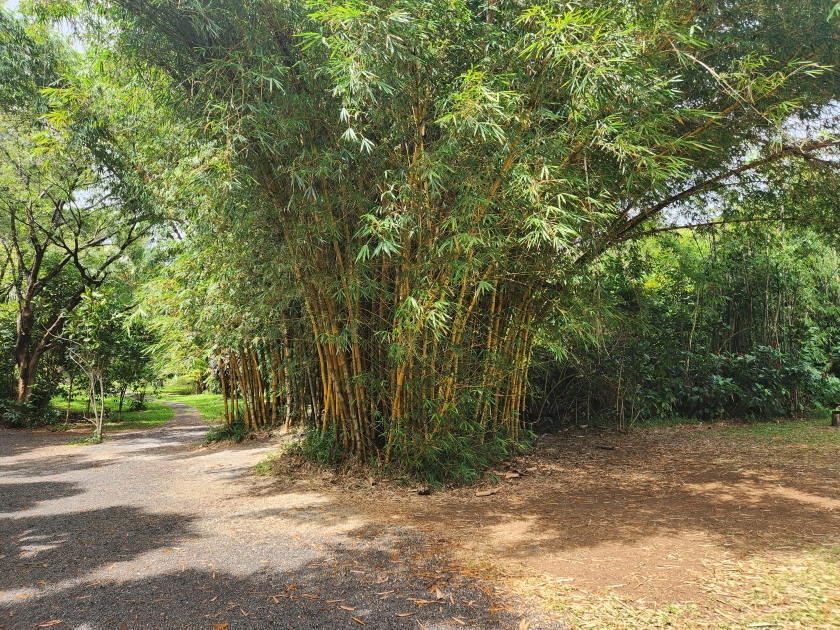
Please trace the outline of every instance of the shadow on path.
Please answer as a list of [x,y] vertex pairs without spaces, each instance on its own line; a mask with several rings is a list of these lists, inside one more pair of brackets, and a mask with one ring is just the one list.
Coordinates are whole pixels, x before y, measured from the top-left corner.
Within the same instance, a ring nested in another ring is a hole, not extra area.
[[174,545],[194,535],[191,529],[192,519],[177,515],[150,514],[136,508],[120,506],[102,509],[69,513],[10,518],[0,518],[0,591],[42,586],[82,577],[96,568],[116,562],[124,562],[152,550]]
[[518,618],[509,607],[496,601],[493,592],[446,562],[446,557],[433,553],[421,539],[406,533],[379,539],[388,544],[359,548],[347,543],[327,546],[315,561],[282,572],[267,566],[243,576],[190,566],[174,571],[135,579],[95,580],[69,588],[38,594],[0,607],[0,628],[11,620],[17,629],[62,620],[54,627],[99,630],[118,628],[159,629],[248,628],[341,629],[360,628],[360,621],[376,629],[418,628],[418,621],[429,630],[457,627],[504,628],[516,627]]
[[[8,516],[14,512],[26,511],[44,501],[67,497],[80,494],[84,491],[77,483],[58,481],[41,481],[39,482],[28,482],[13,484],[0,484],[0,523],[4,523],[3,516]],[[0,532],[4,531],[2,525],[0,525]]]
[[[407,529],[349,525],[341,498],[333,495],[287,497],[252,492],[267,483],[248,474],[258,451],[270,445],[259,441],[222,449],[194,449],[206,429],[195,413],[185,414],[179,407],[175,420],[155,429],[115,434],[105,443],[76,451],[54,448],[53,436],[22,435],[0,456],[0,471],[27,477],[0,482],[0,630],[45,627],[76,630],[292,628],[296,629],[403,628],[441,630],[463,626],[496,629],[518,627],[522,613],[503,603],[493,589],[455,565],[447,547]],[[533,623],[530,630],[562,625]],[[47,475],[55,480],[34,481]]]

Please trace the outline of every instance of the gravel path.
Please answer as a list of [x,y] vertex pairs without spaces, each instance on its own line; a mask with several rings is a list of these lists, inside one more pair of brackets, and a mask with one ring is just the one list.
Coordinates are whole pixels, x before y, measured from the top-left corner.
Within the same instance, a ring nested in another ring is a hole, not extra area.
[[462,627],[535,629],[549,627],[525,618],[515,605],[501,603],[493,590],[454,566],[443,540],[431,540],[414,530],[371,526],[354,510],[344,510],[336,496],[313,492],[281,492],[272,480],[256,477],[251,470],[273,445],[257,441],[218,449],[196,449],[206,428],[192,408],[173,402],[176,418],[155,430],[114,434],[102,445],[69,447],[67,434],[0,431],[0,629],[44,627],[95,630],[138,628],[238,629],[243,628],[408,628],[432,630]]

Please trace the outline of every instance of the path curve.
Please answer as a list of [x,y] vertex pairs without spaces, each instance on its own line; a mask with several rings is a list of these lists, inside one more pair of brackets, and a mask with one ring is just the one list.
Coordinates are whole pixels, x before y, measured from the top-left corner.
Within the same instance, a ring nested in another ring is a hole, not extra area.
[[416,531],[372,525],[355,511],[342,511],[341,497],[323,493],[282,490],[280,484],[253,474],[253,466],[278,444],[272,440],[212,448],[197,447],[207,428],[193,408],[177,403],[167,403],[177,411],[174,419],[154,429],[114,433],[103,444],[71,448],[66,434],[0,430],[0,629],[44,627],[84,630],[174,628],[196,629],[281,628],[421,628],[441,630],[464,625],[485,628],[517,627],[521,616],[512,610],[494,613],[492,590],[451,568],[452,561]]

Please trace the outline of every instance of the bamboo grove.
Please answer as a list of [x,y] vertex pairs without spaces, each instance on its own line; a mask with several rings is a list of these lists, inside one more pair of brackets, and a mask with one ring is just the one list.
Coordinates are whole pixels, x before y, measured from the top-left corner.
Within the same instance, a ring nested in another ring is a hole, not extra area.
[[[191,238],[194,276],[186,282],[216,308],[191,320],[212,344],[231,420],[240,404],[249,427],[308,419],[317,432],[339,443],[345,455],[418,470],[473,458],[509,447],[520,439],[529,367],[540,327],[599,254],[678,217],[686,200],[743,183],[752,171],[779,161],[832,157],[837,141],[826,107],[836,95],[837,25],[822,1],[717,3],[621,2],[475,3],[437,0],[392,2],[244,1],[227,3],[118,0],[102,8],[121,25],[121,49],[168,76],[184,96],[176,115],[192,123],[195,143],[210,148],[220,174],[204,181],[205,193],[173,211]],[[785,133],[792,116],[813,123],[805,137]]]

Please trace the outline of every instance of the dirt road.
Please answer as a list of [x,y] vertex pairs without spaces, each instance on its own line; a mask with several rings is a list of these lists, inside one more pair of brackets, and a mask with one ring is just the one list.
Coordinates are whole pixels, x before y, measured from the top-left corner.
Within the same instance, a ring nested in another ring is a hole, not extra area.
[[176,419],[154,430],[113,434],[103,445],[67,447],[67,434],[0,431],[0,629],[44,627],[84,630],[143,628],[235,629],[242,628],[424,628],[432,630],[465,626],[487,628],[550,627],[529,618],[514,604],[502,602],[492,589],[458,568],[447,554],[445,543],[413,528],[377,525],[344,508],[330,494],[281,491],[273,480],[254,477],[253,467],[274,444],[255,442],[219,449],[196,448],[207,428],[191,408],[175,403]]

